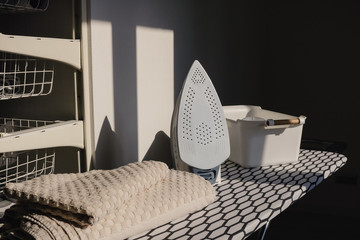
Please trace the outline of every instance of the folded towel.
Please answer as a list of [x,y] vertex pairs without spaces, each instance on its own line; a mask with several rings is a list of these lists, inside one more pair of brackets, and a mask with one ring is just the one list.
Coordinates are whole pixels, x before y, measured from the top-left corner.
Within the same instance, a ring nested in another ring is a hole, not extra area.
[[[101,219],[117,207],[125,202],[134,195],[143,190],[148,188],[161,180],[167,175],[169,170],[166,165],[160,162],[150,161],[145,161],[141,163],[134,163],[112,170],[95,170],[83,173],[75,174],[57,174],[43,175],[37,178],[27,181],[19,183],[10,183],[6,185],[4,192],[9,198],[13,198],[21,200],[27,203],[36,203],[35,207],[40,211],[44,211],[67,219],[73,221],[82,226],[94,223]],[[41,205],[49,206],[44,209]]]
[[[7,185],[5,191],[8,196],[22,200],[4,214],[6,222],[14,224],[5,224],[4,231],[12,231],[15,227],[37,239],[69,239],[74,240],[79,239],[123,239],[150,229],[200,209],[211,203],[215,200],[215,191],[211,184],[202,178],[191,173],[173,170],[169,170],[165,164],[153,161],[146,161],[139,163],[135,163],[112,170],[98,170],[80,174],[55,174],[41,177],[21,183]],[[67,217],[69,213],[73,213],[71,217]]]

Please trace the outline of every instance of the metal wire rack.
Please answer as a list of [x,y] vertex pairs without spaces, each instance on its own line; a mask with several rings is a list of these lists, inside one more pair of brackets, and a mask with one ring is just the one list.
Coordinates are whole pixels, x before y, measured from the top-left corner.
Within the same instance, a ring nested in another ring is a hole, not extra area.
[[27,129],[28,129],[49,125],[55,123],[54,121],[36,120],[25,119],[13,118],[6,118],[0,117],[0,134],[4,135]]
[[51,93],[53,87],[54,69],[53,65],[50,61],[43,59],[2,52],[0,52],[0,100],[36,96],[43,95],[47,95]]
[[[55,164],[55,151],[52,149],[36,149],[36,150],[16,152],[12,152],[0,153],[0,193],[1,193],[6,184],[10,182],[19,182],[34,178],[38,176],[53,173]],[[19,131],[36,127],[44,126],[55,122],[38,120],[19,119],[9,118],[0,118],[0,137],[3,137],[9,134]]]
[[0,10],[9,11],[23,11],[21,12],[27,11],[25,12],[31,11],[29,12],[43,11],[47,10],[49,4],[49,0],[0,0]]

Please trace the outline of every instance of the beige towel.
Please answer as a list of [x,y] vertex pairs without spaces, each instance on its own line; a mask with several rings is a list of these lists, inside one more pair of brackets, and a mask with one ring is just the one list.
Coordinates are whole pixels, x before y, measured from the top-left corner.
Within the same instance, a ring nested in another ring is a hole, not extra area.
[[[9,197],[18,199],[30,203],[34,203],[49,206],[45,208],[38,207],[40,211],[49,212],[75,222],[81,225],[86,225],[95,223],[139,192],[152,186],[168,175],[169,170],[166,165],[160,162],[150,161],[145,161],[141,163],[134,163],[112,170],[95,170],[78,174],[56,174],[44,175],[34,179],[20,183],[11,183],[7,184],[4,190],[5,194]],[[64,216],[62,210],[66,211]]]
[[[150,229],[202,208],[215,200],[215,191],[209,182],[198,176],[190,173],[168,169],[165,164],[153,161],[145,161],[140,163],[135,163],[113,170],[99,170],[81,174],[56,174],[45,176],[21,183],[7,185],[5,192],[8,196],[20,199],[25,202],[14,207],[7,213],[8,217],[12,211],[20,212],[19,228],[38,239],[105,239],[110,238],[123,239]],[[28,203],[36,203],[29,208]],[[69,212],[74,213],[68,218]],[[64,218],[72,222],[63,220]]]

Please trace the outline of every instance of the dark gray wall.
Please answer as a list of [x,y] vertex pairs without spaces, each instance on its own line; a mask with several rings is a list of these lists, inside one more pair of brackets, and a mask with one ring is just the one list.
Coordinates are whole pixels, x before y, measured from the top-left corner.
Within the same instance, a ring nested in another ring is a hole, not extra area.
[[[136,119],[136,99],[128,96],[136,94],[135,26],[139,25],[174,30],[175,98],[179,93],[182,83],[193,60],[198,59],[206,69],[216,88],[223,105],[238,104],[249,104],[258,105],[268,109],[295,115],[305,114],[308,118],[304,130],[304,138],[346,142],[348,146],[345,153],[349,158],[349,163],[345,170],[356,177],[360,169],[358,161],[359,155],[356,150],[357,133],[354,121],[360,116],[360,111],[355,104],[358,98],[355,84],[359,74],[357,68],[359,64],[359,34],[358,25],[360,20],[359,3],[355,1],[307,1],[300,3],[273,1],[192,1],[188,0],[176,1],[155,0],[151,1],[139,0],[135,1],[127,0],[113,2],[115,1],[92,1],[92,18],[112,22],[113,33],[114,61],[118,66],[114,71],[114,84],[115,110],[118,116],[127,116],[132,119]],[[135,125],[125,125],[121,120],[115,124],[123,136],[124,149],[137,144]],[[136,156],[135,152],[124,157]]]
[[360,38],[360,32],[358,27],[360,22],[360,3],[355,1],[314,1],[299,3],[281,4],[266,2],[263,18],[263,30],[265,39],[262,57],[263,61],[263,67],[261,73],[262,84],[261,91],[263,96],[262,105],[279,111],[283,111],[294,114],[303,114],[309,117],[304,129],[304,137],[325,140],[339,141],[347,143],[345,154],[349,159],[349,163],[345,168],[350,174],[360,173],[359,154],[357,150],[358,134],[354,120],[360,116],[360,110],[356,105],[359,100],[357,81],[359,77],[358,67],[360,63],[360,48],[359,44]]
[[[346,144],[346,148],[343,153],[348,157],[348,163],[340,170],[273,222],[268,234],[267,239],[281,239],[285,234],[293,239],[358,239],[360,235],[355,229],[360,219],[357,213],[360,212],[360,167],[358,145],[359,141],[356,121],[360,116],[358,86],[360,59],[360,33],[359,29],[360,19],[360,1],[348,1],[332,0],[330,1],[311,1],[293,2],[267,1],[262,4],[261,24],[259,26],[263,40],[259,46],[262,60],[259,85],[260,95],[256,100],[262,107],[296,115],[302,114],[308,117],[304,127],[303,138],[320,140],[328,142],[338,142]],[[250,96],[250,91],[244,96]]]
[[[92,0],[92,19],[108,21],[112,22],[113,32],[114,62],[118,66],[114,70],[115,122],[116,142],[121,143],[110,156],[116,159],[115,165],[137,160],[136,98],[130,98],[136,94],[136,68],[135,29],[137,25],[174,30],[175,98],[176,98],[192,62],[197,59],[201,62],[212,80],[223,105],[244,104],[259,105],[264,108],[294,115],[306,115],[308,119],[304,127],[303,138],[345,143],[347,147],[344,153],[349,159],[345,167],[311,193],[300,203],[296,216],[306,208],[308,213],[303,222],[295,222],[302,228],[307,228],[306,219],[315,216],[321,221],[329,218],[337,227],[337,234],[341,236],[348,227],[340,224],[345,216],[352,222],[360,221],[358,217],[360,197],[359,176],[360,169],[359,162],[357,120],[360,116],[360,110],[356,105],[359,99],[355,83],[359,79],[360,51],[359,44],[360,2],[347,0],[315,1],[240,1],[180,0],[176,1],[160,0],[146,0],[98,1]],[[108,137],[106,123],[99,144],[105,146],[113,144],[114,136]],[[320,234],[330,227],[319,228],[317,221],[313,221]],[[283,218],[286,223],[295,219]],[[131,121],[123,121],[124,116]],[[308,232],[306,238],[311,239]]]

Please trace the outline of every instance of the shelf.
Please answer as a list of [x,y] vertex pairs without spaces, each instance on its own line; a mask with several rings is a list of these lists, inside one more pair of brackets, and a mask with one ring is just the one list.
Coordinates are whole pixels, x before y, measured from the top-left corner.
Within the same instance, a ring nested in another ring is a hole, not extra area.
[[6,35],[0,33],[0,51],[32,56],[42,58],[54,60],[62,62],[71,65],[77,69],[81,69],[80,56],[80,40],[65,39],[55,38],[47,38],[39,37]]
[[[50,124],[37,127],[32,127],[24,130],[12,131],[6,131],[9,125],[2,126],[3,130],[2,137],[0,137],[0,153],[7,152],[11,152],[28,150],[44,148],[63,147],[67,146],[79,148],[84,149],[83,121],[71,120],[69,121],[57,122]],[[16,120],[19,121],[27,121],[25,120]]]

